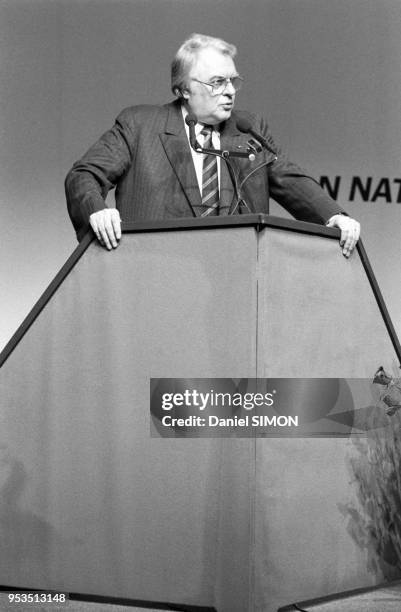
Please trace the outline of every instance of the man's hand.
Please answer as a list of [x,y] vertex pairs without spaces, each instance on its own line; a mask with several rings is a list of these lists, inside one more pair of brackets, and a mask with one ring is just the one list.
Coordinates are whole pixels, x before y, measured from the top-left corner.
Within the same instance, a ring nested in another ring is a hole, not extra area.
[[330,218],[326,225],[328,227],[338,227],[341,231],[340,245],[342,248],[343,255],[347,258],[350,256],[358,241],[360,234],[360,226],[359,222],[345,215],[337,214]]
[[106,247],[109,250],[118,246],[119,241],[121,238],[121,221],[119,211],[115,208],[106,208],[90,215],[89,221],[91,226],[95,233],[101,245]]

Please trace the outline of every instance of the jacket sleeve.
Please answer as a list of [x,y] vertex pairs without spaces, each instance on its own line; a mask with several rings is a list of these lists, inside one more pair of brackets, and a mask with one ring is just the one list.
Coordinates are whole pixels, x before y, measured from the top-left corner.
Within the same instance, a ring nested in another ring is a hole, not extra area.
[[73,165],[65,180],[65,188],[68,211],[79,241],[89,229],[89,218],[91,214],[108,207],[105,200],[108,192],[113,188],[120,178],[125,173],[132,162],[133,152],[133,130],[126,110],[118,116],[113,127],[102,135],[98,141],[88,150],[82,158]]
[[268,167],[269,177],[269,192],[271,197],[297,219],[321,224],[325,224],[333,215],[345,212],[339,204],[331,198],[308,172],[289,160],[280,147],[276,145],[264,119],[260,119],[259,129],[270,145],[272,149],[276,151],[278,159]]

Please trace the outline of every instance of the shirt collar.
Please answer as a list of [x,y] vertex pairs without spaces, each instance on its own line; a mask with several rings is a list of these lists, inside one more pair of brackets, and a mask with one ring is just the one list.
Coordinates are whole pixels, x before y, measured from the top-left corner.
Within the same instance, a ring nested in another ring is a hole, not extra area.
[[[184,104],[182,104],[181,107],[182,114],[187,134],[189,134],[189,127],[185,122],[185,120],[189,113],[188,112]],[[195,126],[195,133],[196,137],[198,137],[203,129],[205,124],[197,122]],[[219,126],[214,125],[213,128],[213,132],[220,133]]]

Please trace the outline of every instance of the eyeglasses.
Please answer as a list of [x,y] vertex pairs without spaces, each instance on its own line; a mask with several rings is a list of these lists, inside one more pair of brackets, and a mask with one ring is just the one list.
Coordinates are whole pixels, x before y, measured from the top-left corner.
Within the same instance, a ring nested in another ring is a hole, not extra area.
[[214,96],[220,95],[224,93],[229,83],[231,83],[233,87],[236,92],[240,90],[243,82],[243,78],[239,76],[236,76],[228,78],[216,78],[209,82],[204,82],[194,78],[190,79],[210,87],[211,89],[211,95]]

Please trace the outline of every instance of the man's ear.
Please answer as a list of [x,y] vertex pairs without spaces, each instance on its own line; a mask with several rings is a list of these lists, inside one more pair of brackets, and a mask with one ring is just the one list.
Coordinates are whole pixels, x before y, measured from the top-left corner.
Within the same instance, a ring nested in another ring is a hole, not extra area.
[[189,93],[187,89],[179,89],[178,87],[176,88],[175,88],[173,92],[176,97],[180,99],[188,99],[189,97]]

